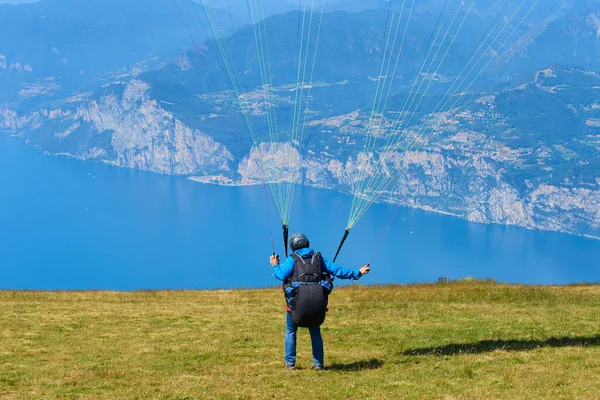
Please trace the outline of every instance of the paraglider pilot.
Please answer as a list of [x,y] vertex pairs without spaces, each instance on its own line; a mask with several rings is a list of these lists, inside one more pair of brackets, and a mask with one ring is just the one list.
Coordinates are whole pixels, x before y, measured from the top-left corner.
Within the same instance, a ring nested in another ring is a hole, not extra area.
[[286,303],[285,366],[289,369],[294,369],[296,360],[296,335],[298,327],[308,327],[311,338],[314,369],[319,370],[323,369],[324,361],[324,352],[320,326],[324,321],[327,309],[328,296],[333,288],[331,276],[343,279],[358,279],[362,276],[369,273],[370,269],[368,264],[357,270],[343,268],[326,259],[309,247],[310,243],[305,235],[297,233],[290,238],[289,243],[292,253],[283,263],[279,263],[279,256],[273,254],[269,260],[273,269],[273,275],[278,279],[284,282],[283,287]]

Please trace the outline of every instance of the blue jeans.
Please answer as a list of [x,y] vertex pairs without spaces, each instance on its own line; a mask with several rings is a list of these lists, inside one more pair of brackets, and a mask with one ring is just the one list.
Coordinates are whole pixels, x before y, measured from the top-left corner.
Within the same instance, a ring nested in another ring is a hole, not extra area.
[[[286,312],[285,356],[284,359],[288,365],[295,365],[296,357],[296,347],[297,339],[296,337],[298,326],[294,323],[290,312]],[[310,333],[312,346],[312,351],[313,361],[315,366],[323,366],[324,360],[324,350],[320,327],[314,327],[312,328],[308,328]]]

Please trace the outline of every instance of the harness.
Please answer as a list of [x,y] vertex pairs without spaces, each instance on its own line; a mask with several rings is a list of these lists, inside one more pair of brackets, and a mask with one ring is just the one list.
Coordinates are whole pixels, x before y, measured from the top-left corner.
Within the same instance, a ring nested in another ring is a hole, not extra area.
[[296,253],[292,253],[294,264],[292,275],[282,286],[286,300],[286,308],[292,315],[293,320],[298,326],[305,327],[309,327],[320,326],[324,320],[328,302],[328,296],[333,288],[333,284],[329,275],[323,272],[321,254],[317,252],[308,257],[302,257]]

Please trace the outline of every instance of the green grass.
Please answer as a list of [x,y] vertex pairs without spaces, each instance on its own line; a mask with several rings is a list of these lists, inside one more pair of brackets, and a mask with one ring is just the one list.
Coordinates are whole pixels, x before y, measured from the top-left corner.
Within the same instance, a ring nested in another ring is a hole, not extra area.
[[600,399],[600,286],[537,287],[504,285],[475,281],[428,285],[336,288],[330,299],[330,311],[323,327],[327,370],[320,372],[311,370],[310,342],[307,330],[299,331],[298,370],[288,372],[283,366],[284,309],[280,288],[256,290],[151,292],[119,293],[107,292],[0,292],[0,399],[72,398],[77,399],[194,399],[198,398],[395,399],[403,398],[426,399],[549,399]]

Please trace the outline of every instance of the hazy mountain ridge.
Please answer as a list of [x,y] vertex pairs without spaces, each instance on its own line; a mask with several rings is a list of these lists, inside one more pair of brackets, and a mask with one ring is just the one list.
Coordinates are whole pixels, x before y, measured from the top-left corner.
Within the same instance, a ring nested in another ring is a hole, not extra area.
[[[516,63],[498,66],[499,74],[476,90],[460,94],[458,104],[466,103],[461,110],[447,108],[432,114],[433,107],[455,78],[485,25],[472,25],[467,31],[472,38],[454,52],[445,67],[432,81],[431,90],[394,149],[363,153],[372,93],[377,78],[380,39],[388,11],[368,11],[357,14],[337,13],[327,14],[317,73],[301,152],[285,143],[262,145],[267,179],[277,180],[276,165],[289,156],[300,159],[286,174],[299,183],[350,193],[360,163],[365,162],[367,172],[382,169],[394,173],[388,164],[397,161],[400,167],[396,181],[382,193],[381,200],[395,202],[403,199],[404,205],[457,215],[473,221],[499,223],[591,235],[600,223],[600,116],[598,51],[573,54],[573,41],[581,40],[583,49],[593,47],[596,15],[584,7],[571,10],[571,2],[549,16],[536,28],[524,27],[513,43],[526,43],[520,48],[507,47],[504,53]],[[222,90],[215,94],[212,78],[221,89],[229,87],[215,56],[214,44],[207,42],[201,49],[213,76],[209,78],[196,51],[189,51],[156,70],[126,72],[65,96],[58,96],[31,111],[0,104],[0,129],[19,135],[44,151],[162,173],[194,176],[198,180],[232,184],[259,183],[263,174],[256,147],[251,150],[233,92]],[[274,72],[274,94],[283,133],[287,128],[293,103],[295,48],[297,12],[270,18],[267,28],[282,35],[273,46],[273,56],[278,60]],[[252,114],[260,136],[266,135],[263,100],[252,52],[251,29],[244,28],[228,39],[230,48],[241,48],[245,57],[235,59],[247,78],[243,97]],[[400,110],[411,85],[435,19],[419,16],[422,29],[409,34],[405,65],[399,71],[388,110]],[[557,52],[549,52],[546,47],[563,28],[587,20]],[[60,84],[48,77],[31,87],[30,99],[43,98]],[[245,146],[232,128],[224,103],[234,112],[233,119],[244,136]],[[388,111],[382,121],[382,127],[391,128],[398,115]],[[435,121],[435,129],[419,137],[427,121]],[[527,69],[542,62],[530,54],[545,53],[541,68]],[[403,153],[413,140],[419,140],[419,149]],[[562,66],[563,50],[569,55],[569,62]]]
[[[208,25],[201,6],[181,1],[177,9],[169,2],[148,2],[140,0],[114,1],[43,0],[37,3],[14,6],[0,4],[0,101],[25,110],[45,101],[66,96],[101,79],[120,74],[153,69],[181,53],[181,49],[189,44],[188,32],[182,23],[179,12],[183,15],[195,40],[201,42],[207,38],[206,30],[201,27]],[[21,91],[41,85],[50,79],[57,85],[50,91],[38,91],[43,97],[36,103],[25,97]],[[236,24],[241,24],[239,20],[225,11],[213,10],[212,14],[216,22],[224,26],[232,21]]]

